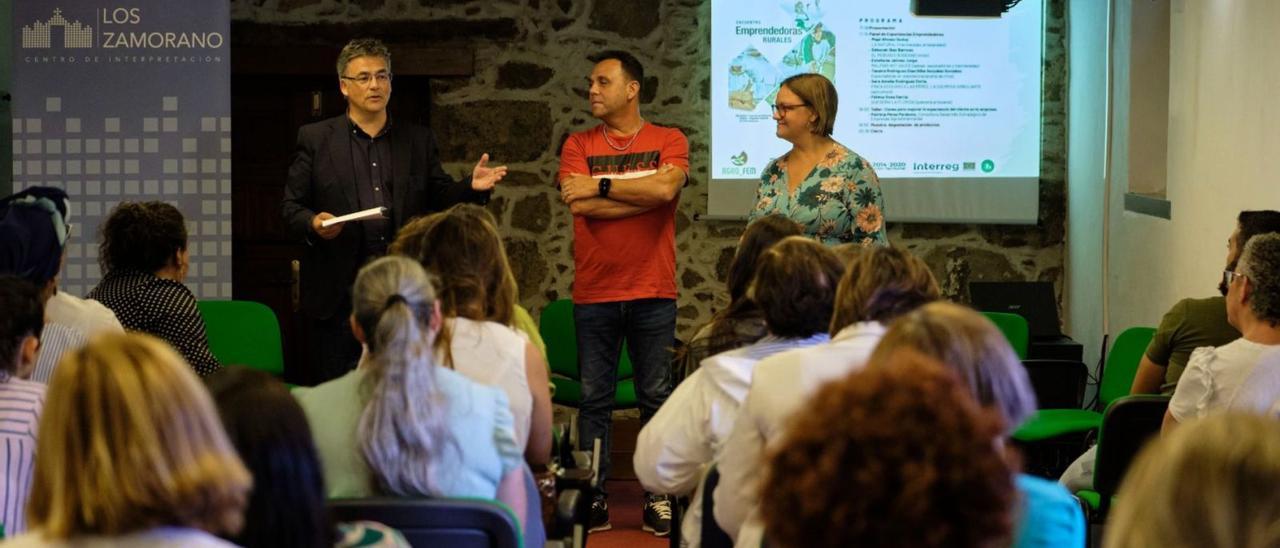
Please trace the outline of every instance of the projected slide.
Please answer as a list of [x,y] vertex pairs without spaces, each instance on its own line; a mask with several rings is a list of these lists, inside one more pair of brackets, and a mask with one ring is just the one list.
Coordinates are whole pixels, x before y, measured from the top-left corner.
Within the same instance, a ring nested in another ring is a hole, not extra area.
[[712,0],[712,178],[717,180],[756,179],[767,162],[788,150],[790,145],[776,137],[770,108],[781,80],[801,72],[819,72],[834,81],[841,99],[833,137],[870,160],[882,178],[1025,178],[1033,180],[1039,176],[1041,75],[1042,3],[1035,0],[1022,1],[998,18],[916,17],[911,13],[909,0]]

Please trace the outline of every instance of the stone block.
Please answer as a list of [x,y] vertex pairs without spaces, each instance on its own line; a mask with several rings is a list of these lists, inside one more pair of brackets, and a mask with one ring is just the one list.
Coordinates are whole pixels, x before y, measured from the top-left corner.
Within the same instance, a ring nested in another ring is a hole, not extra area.
[[549,200],[546,194],[539,193],[528,197],[522,198],[515,202],[510,223],[512,227],[536,233],[542,233],[549,227],[551,218],[551,209]]
[[554,186],[551,179],[538,174],[525,171],[518,171],[512,170],[499,182],[499,186],[504,187],[538,187],[545,186],[552,189]]
[[544,85],[553,77],[555,72],[552,68],[532,63],[522,62],[508,62],[498,67],[497,80],[495,84],[495,89],[537,89]]
[[681,276],[681,288],[691,290],[696,288],[700,285],[705,282],[705,278],[695,270],[690,268],[684,270],[683,274]]
[[474,162],[484,153],[489,153],[495,163],[505,163],[534,161],[551,150],[551,120],[549,107],[545,102],[525,101],[482,100],[474,102],[437,106],[432,125],[438,140],[441,159],[445,162]]
[[504,243],[512,270],[520,290],[520,300],[531,298],[540,293],[542,289],[549,270],[546,259],[540,252],[536,241],[524,238],[505,238]]
[[623,37],[638,38],[648,36],[660,23],[661,0],[596,0],[591,13],[589,25],[592,29],[615,33]]
[[323,0],[279,0],[278,9],[282,12],[289,12],[297,9],[320,4]]
[[727,279],[728,271],[736,253],[736,245],[727,247],[721,249],[716,263],[715,270],[716,279],[721,282],[725,282]]

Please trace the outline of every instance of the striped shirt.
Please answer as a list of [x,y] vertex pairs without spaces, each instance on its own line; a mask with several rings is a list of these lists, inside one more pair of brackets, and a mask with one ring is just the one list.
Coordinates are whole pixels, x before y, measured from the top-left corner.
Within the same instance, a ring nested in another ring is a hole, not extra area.
[[26,531],[26,520],[25,509],[33,475],[37,425],[44,403],[46,388],[43,384],[11,377],[0,382],[0,466],[4,472],[0,479],[0,523],[3,523],[6,537]]
[[30,380],[47,384],[51,378],[55,367],[66,351],[79,349],[86,342],[87,338],[85,334],[75,328],[59,323],[48,322],[44,326],[40,338],[40,342],[35,369]]

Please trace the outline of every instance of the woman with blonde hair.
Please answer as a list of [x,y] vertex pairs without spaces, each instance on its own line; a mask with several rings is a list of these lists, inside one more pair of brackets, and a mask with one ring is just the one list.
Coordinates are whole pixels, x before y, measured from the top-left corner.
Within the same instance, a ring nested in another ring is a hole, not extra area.
[[435,345],[439,362],[479,383],[501,388],[506,394],[515,418],[516,437],[530,465],[545,465],[550,459],[552,418],[549,375],[544,355],[513,326],[518,294],[502,241],[488,212],[478,206],[463,204],[409,226],[415,231],[398,236],[396,249],[407,252],[432,274],[437,284],[441,311],[445,319]]
[[494,498],[509,505],[523,523],[528,523],[523,460],[514,432],[514,420],[503,391],[476,383],[455,371],[439,366],[432,346],[442,323],[440,307],[427,274],[417,262],[402,256],[387,256],[376,260],[359,270],[352,292],[353,310],[352,331],[365,350],[356,369],[339,378],[311,388],[294,390],[312,428],[330,498],[368,497],[377,494],[410,497],[467,497]]
[[1280,423],[1268,416],[1230,412],[1206,417],[1186,424],[1151,443],[1141,452],[1120,487],[1104,543],[1105,548],[1148,546],[1166,548],[1259,548],[1280,546],[1280,439]]
[[762,172],[755,205],[749,215],[751,220],[770,214],[782,214],[803,226],[806,234],[826,244],[855,243],[863,246],[888,244],[884,213],[884,202],[878,178],[872,163],[832,138],[838,103],[838,97],[834,84],[821,74],[803,73],[784,79],[777,92],[772,107],[777,137],[793,145],[786,154],[770,162]]
[[[1026,371],[1003,334],[983,315],[969,308],[949,302],[933,302],[904,315],[893,322],[870,358],[871,363],[883,362],[901,351],[917,352],[940,362],[955,373],[979,405],[998,411],[1005,427],[1003,434],[993,441],[1002,445],[1012,433],[1036,408],[1036,401]],[[1024,474],[1016,474],[1015,481],[1020,497],[1013,547],[1084,547],[1085,535],[1083,515],[1074,498],[1058,483]]]
[[53,374],[39,428],[34,480],[27,510],[31,532],[11,540],[13,546],[121,545],[154,547],[177,546],[231,546],[213,534],[234,534],[240,530],[252,480],[227,438],[208,394],[190,367],[169,346],[150,336],[139,334],[105,334],[91,340],[86,346],[66,354]]

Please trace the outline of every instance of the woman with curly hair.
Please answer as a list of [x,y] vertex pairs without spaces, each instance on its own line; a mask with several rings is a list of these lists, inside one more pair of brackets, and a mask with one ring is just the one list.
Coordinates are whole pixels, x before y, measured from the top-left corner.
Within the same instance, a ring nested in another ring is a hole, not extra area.
[[440,308],[445,319],[435,345],[439,362],[479,383],[501,388],[506,394],[516,421],[517,438],[528,462],[534,465],[545,465],[550,459],[552,418],[549,373],[543,354],[513,326],[518,295],[503,243],[489,214],[478,206],[464,203],[405,227],[414,230],[398,237],[394,248],[418,261],[433,277],[438,289]]
[[[896,353],[907,350],[919,352],[943,364],[956,373],[975,400],[981,405],[998,411],[1006,428],[993,442],[1003,445],[1012,433],[1036,408],[1036,401],[1026,371],[1005,337],[985,316],[966,307],[948,302],[934,302],[897,318],[871,356],[870,363],[887,360]],[[1043,547],[1083,547],[1086,533],[1082,511],[1072,495],[1055,482],[1024,474],[1017,474],[1014,478],[1019,495],[1013,546],[1020,548]]]
[[917,353],[905,350],[880,359],[865,370],[820,388],[808,407],[793,417],[788,432],[766,458],[761,509],[771,544],[783,547],[933,547],[966,548],[996,547],[1007,541],[1011,528],[1011,509],[1014,501],[1013,472],[994,440],[1001,436],[1003,425],[999,412],[975,403],[963,381],[952,371]]
[[68,546],[215,547],[232,546],[213,535],[234,535],[240,530],[252,479],[226,436],[208,392],[180,357],[165,343],[143,334],[101,334],[83,347],[67,353],[54,371],[39,426],[34,477],[27,509],[30,532],[7,543],[13,546]]
[[125,329],[153,334],[174,346],[199,375],[210,375],[221,366],[209,349],[204,321],[197,308],[195,297],[184,284],[190,262],[186,227],[182,213],[169,203],[153,202],[125,202],[116,207],[102,226],[99,253],[99,263],[104,274],[100,282],[88,295],[113,311]]

